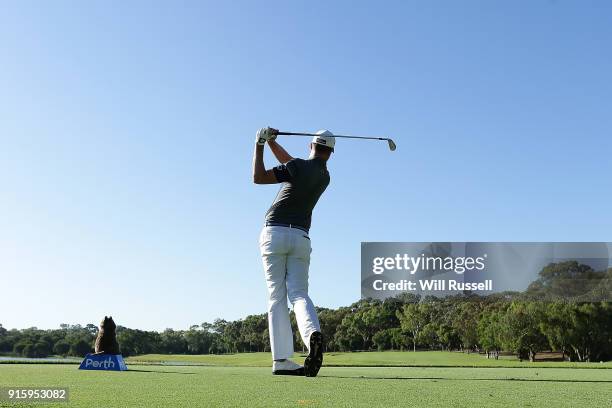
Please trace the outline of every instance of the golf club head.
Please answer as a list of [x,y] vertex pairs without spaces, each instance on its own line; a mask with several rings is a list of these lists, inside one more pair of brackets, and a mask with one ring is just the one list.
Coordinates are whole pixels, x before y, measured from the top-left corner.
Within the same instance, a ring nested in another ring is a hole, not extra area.
[[393,140],[389,139],[387,139],[389,147],[391,151],[395,151],[396,149],[396,145]]

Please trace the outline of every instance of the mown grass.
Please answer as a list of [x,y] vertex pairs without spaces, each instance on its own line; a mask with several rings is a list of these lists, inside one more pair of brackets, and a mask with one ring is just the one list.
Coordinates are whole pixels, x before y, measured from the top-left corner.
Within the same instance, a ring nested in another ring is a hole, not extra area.
[[[325,353],[324,366],[357,366],[366,367],[370,366],[389,367],[509,367],[542,368],[546,367],[563,368],[612,368],[612,362],[596,363],[553,362],[546,361],[534,362],[503,358],[498,360],[488,359],[482,355],[457,352],[427,351],[408,352],[392,351],[380,352]],[[241,354],[217,355],[172,355],[150,354],[127,358],[127,362],[179,364],[191,364],[217,366],[256,367],[268,367],[271,363],[271,353],[239,353]],[[300,354],[295,355],[297,361],[301,358]]]
[[[70,403],[43,404],[47,407],[197,407],[220,406],[243,407],[404,407],[408,406],[453,407],[607,407],[612,406],[612,370],[552,368],[540,369],[515,368],[401,367],[324,367],[317,378],[271,376],[269,367],[156,366],[131,364],[128,372],[79,371],[75,365],[10,364],[0,366],[0,387],[69,387]],[[16,407],[13,402],[0,402],[0,407]]]

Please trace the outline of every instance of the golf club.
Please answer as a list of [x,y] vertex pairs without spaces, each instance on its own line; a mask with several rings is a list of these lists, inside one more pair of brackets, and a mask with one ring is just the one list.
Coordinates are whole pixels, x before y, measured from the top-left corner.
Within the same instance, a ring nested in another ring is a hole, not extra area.
[[[352,136],[346,135],[333,135],[334,137],[339,138],[365,139],[378,140],[387,140],[390,151],[396,151],[396,144],[391,138],[373,137]],[[311,133],[289,132],[280,131],[276,134],[280,135],[297,136],[318,136],[317,134]]]

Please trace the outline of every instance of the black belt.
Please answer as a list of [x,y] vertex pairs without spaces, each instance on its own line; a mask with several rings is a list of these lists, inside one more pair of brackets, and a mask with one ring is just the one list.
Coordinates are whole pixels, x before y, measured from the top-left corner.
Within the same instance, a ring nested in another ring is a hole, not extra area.
[[292,228],[301,230],[307,233],[310,231],[306,228],[298,225],[282,223],[272,222],[267,222],[266,221],[265,226],[278,226]]

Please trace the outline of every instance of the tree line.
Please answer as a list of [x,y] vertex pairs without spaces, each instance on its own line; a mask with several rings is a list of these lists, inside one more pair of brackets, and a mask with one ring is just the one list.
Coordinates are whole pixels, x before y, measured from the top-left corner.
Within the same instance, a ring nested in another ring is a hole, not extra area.
[[[556,351],[569,361],[602,361],[612,359],[612,303],[608,301],[611,291],[612,269],[598,274],[573,260],[562,263],[549,265],[542,270],[539,277],[524,293],[510,292],[481,296],[468,293],[444,298],[420,296],[406,293],[385,300],[363,299],[349,306],[336,309],[317,308],[327,351],[388,350],[455,350],[486,353],[487,357],[497,358],[501,352],[512,352],[522,359],[535,360],[537,353],[544,351]],[[169,354],[214,354],[270,351],[267,317],[265,313],[233,321],[219,319],[192,326],[187,330],[146,331],[117,326],[117,337],[123,354],[127,356],[152,353]],[[62,324],[59,329],[41,330],[36,328],[7,330],[0,325],[0,352],[31,357],[43,357],[51,355],[80,356],[92,351],[97,327],[91,323],[85,326]],[[588,287],[590,300],[595,292],[605,297],[598,301],[585,301],[585,291],[579,291],[568,297],[567,290],[576,291],[576,284],[568,285],[569,276],[589,276],[582,285]],[[294,340],[296,350],[305,350],[297,331],[295,316],[291,312],[291,322],[295,333]]]

